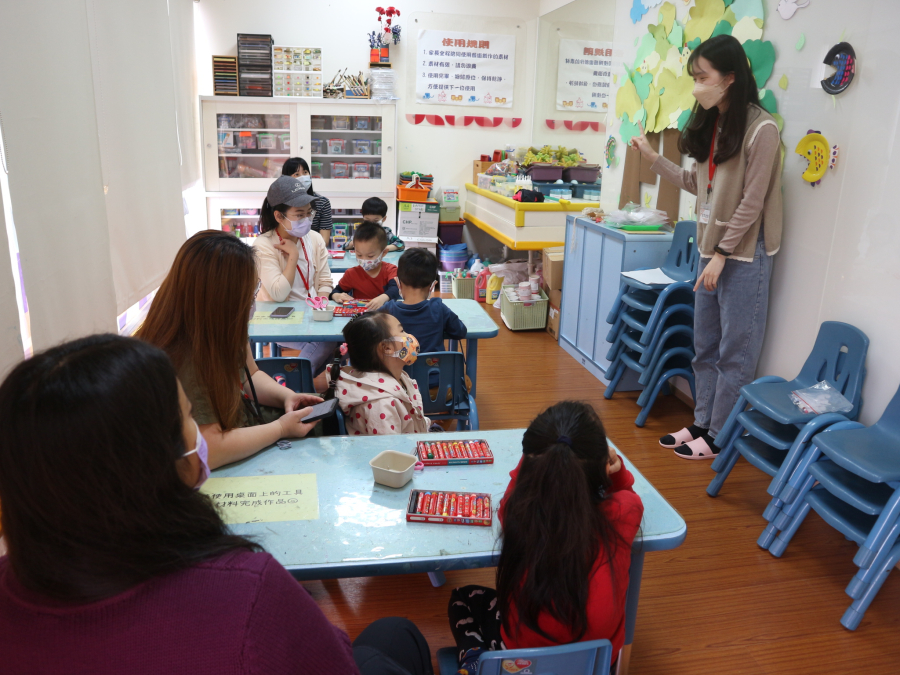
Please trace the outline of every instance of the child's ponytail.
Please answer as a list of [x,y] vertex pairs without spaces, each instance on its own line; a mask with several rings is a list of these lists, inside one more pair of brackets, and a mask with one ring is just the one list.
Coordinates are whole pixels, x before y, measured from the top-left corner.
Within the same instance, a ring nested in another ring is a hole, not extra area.
[[[501,553],[497,573],[498,605],[507,634],[515,635],[520,624],[552,641],[537,623],[540,613],[547,612],[570,630],[576,641],[583,636],[588,626],[587,607],[591,572],[599,557],[609,562],[611,575],[617,534],[599,505],[611,486],[607,471],[609,452],[602,424],[591,406],[576,402],[562,402],[546,410],[533,421],[523,436],[523,459],[515,488],[502,507],[504,512]],[[518,615],[516,623],[510,619],[510,610],[514,604]]]

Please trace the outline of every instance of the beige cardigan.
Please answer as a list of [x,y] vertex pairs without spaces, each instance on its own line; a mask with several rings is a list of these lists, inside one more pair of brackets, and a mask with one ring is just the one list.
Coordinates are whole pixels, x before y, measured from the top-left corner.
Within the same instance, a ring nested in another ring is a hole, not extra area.
[[[257,300],[279,302],[304,300],[308,295],[300,274],[295,271],[293,285],[289,285],[283,273],[287,260],[287,254],[275,247],[278,237],[276,231],[272,230],[256,238],[254,245],[256,252],[256,262],[261,285]],[[333,288],[331,272],[328,262],[328,253],[322,236],[318,232],[312,231],[302,238],[309,256],[308,264],[299,239],[297,245],[299,253],[298,265],[310,284],[310,291],[313,295],[329,297]]]

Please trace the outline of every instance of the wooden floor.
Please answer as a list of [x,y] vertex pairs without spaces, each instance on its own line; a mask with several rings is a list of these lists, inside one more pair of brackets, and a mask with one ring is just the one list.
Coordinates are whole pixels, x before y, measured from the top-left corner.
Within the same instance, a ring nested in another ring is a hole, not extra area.
[[[644,429],[634,426],[636,394],[618,394],[610,401],[603,399],[603,386],[543,332],[511,333],[500,323],[497,310],[489,310],[500,326],[499,338],[479,342],[478,399],[481,429],[522,428],[545,407],[564,399],[589,400],[600,413],[609,437],[682,515],[688,524],[687,540],[678,550],[647,554],[631,664],[631,673],[667,675],[715,673],[900,673],[900,580],[897,572],[890,576],[856,632],[847,631],[838,623],[850,600],[843,590],[856,570],[852,560],[857,548],[811,513],[781,560],[758,548],[755,542],[762,528],[768,477],[741,461],[716,499],[709,498],[704,490],[713,474],[708,461],[683,461],[657,445],[658,437],[691,422],[690,408],[672,397],[659,401]],[[494,569],[447,573],[448,585],[433,589],[425,574],[304,583],[330,619],[354,637],[373,620],[383,616],[405,616],[417,623],[433,650],[453,644],[445,613],[450,588],[471,583],[494,586]]]

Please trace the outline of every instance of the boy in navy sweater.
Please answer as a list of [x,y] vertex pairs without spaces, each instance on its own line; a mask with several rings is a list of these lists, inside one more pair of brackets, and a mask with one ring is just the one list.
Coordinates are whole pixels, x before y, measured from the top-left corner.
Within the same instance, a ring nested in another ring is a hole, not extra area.
[[436,257],[424,248],[411,248],[404,252],[398,261],[397,278],[402,300],[391,300],[384,305],[382,310],[395,316],[401,323],[405,331],[416,337],[420,345],[420,353],[445,351],[444,336],[458,340],[465,338],[467,334],[467,329],[454,312],[447,307],[439,298],[428,299],[437,281],[438,265]]

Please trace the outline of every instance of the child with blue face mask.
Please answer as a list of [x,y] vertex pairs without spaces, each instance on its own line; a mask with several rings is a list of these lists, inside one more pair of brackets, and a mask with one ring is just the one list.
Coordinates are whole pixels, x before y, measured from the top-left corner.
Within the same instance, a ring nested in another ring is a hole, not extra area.
[[348,270],[334,289],[331,298],[337,302],[344,303],[353,300],[367,300],[366,310],[371,312],[380,309],[387,301],[399,299],[400,295],[397,279],[397,266],[383,261],[388,239],[385,230],[379,223],[362,222],[354,234],[354,245],[359,265]]

